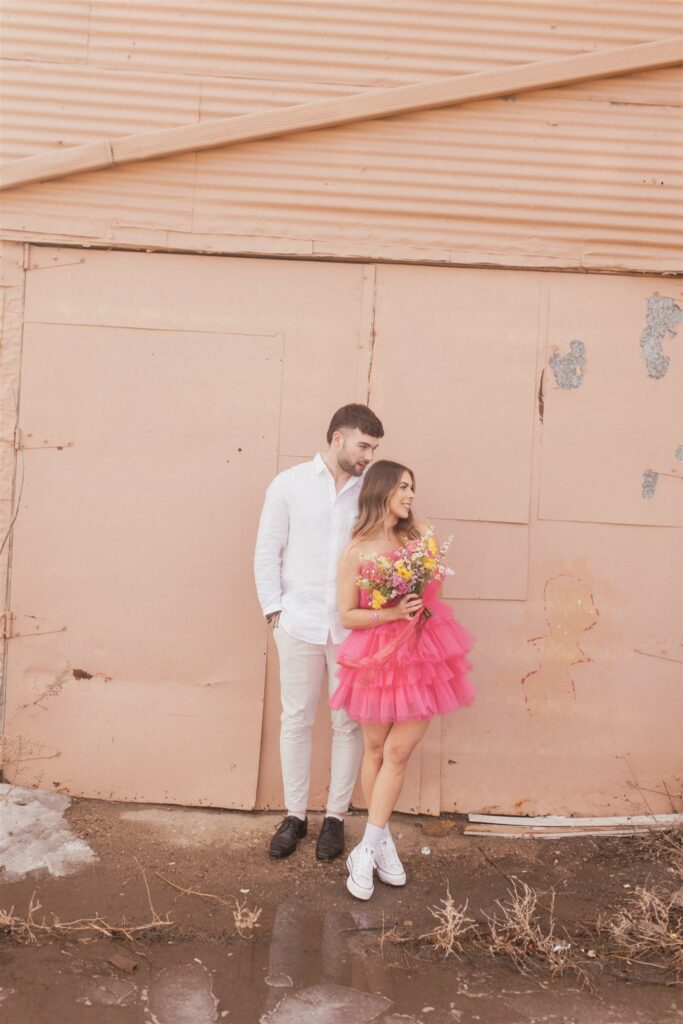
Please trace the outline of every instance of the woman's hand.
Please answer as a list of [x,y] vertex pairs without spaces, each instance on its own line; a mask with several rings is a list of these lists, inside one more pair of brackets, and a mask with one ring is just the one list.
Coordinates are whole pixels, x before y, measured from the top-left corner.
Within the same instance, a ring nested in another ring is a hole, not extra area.
[[394,610],[396,619],[412,619],[421,612],[424,606],[422,598],[418,595],[414,594],[408,594],[395,606]]

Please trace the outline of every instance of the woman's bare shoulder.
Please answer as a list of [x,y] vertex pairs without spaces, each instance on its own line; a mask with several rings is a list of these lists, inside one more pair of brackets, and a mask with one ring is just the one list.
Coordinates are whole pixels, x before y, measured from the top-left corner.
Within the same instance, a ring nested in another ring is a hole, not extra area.
[[359,562],[360,560],[363,546],[362,541],[356,540],[355,539],[350,542],[343,551],[341,556],[341,560],[347,562]]

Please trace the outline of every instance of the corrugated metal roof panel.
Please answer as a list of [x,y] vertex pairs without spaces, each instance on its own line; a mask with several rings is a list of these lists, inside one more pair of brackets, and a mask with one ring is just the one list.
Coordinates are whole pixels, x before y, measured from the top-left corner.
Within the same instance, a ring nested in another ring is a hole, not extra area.
[[3,0],[3,57],[87,62],[93,65],[173,73],[381,85],[409,82],[663,38],[680,31],[681,9],[677,0],[614,0],[608,4],[587,0],[539,0],[460,2],[425,0],[418,5],[401,0],[215,0],[73,0],[57,4],[46,0]]
[[[496,0],[455,4],[441,0],[427,0],[416,7],[400,0],[377,0],[369,5],[352,0],[202,0],[192,3],[181,0],[83,0],[56,4],[47,0],[4,0],[2,11],[2,159],[28,156],[50,147],[65,146],[350,93],[369,87],[413,82],[666,37],[680,30],[681,0],[615,0],[608,8],[591,0],[525,0],[513,4]],[[653,77],[634,76],[610,82],[585,83],[583,93],[625,102],[676,103],[682,99],[668,70]]]
[[0,52],[4,58],[37,60],[85,61],[87,57],[90,12],[92,5],[88,0],[62,0],[59,4],[46,0],[4,0],[0,13]]
[[26,156],[54,146],[72,146],[98,139],[192,122],[199,118],[199,82],[178,77],[90,68],[85,65],[5,60],[0,67],[2,83],[2,159]]
[[[208,77],[111,70],[78,64],[9,60],[0,62],[3,128],[0,143],[3,160],[31,155],[51,147],[76,145],[106,138],[286,106],[358,92],[361,87],[304,82],[263,81],[255,79]],[[574,87],[576,96],[644,105],[680,105],[683,101],[680,72],[676,69],[665,70],[589,82]]]
[[607,5],[588,0],[521,0],[517,2],[454,3],[443,0],[426,0],[418,5],[400,0],[297,0],[241,0],[220,0],[191,4],[177,0],[136,0],[135,4],[106,0],[92,5],[88,61],[206,74],[384,85],[433,78],[585,51],[604,46],[619,46],[669,36],[680,12],[678,3],[622,0]]
[[5,229],[45,230],[66,238],[71,234],[138,243],[145,237],[179,246],[258,252],[261,237],[269,252],[314,251],[333,255],[472,262],[673,269],[680,251],[680,191],[683,177],[677,108],[618,103],[585,94],[581,85],[375,121],[104,171],[5,193]]

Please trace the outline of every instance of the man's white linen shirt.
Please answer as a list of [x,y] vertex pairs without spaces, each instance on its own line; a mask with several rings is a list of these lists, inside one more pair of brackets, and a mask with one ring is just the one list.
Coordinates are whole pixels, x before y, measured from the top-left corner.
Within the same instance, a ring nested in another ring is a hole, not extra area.
[[260,521],[254,559],[254,569],[257,592],[264,616],[281,609],[280,626],[292,636],[312,644],[340,643],[349,632],[341,626],[337,597],[337,573],[340,556],[349,541],[357,512],[361,477],[350,477],[338,494],[334,479],[319,452],[313,460],[297,465],[278,474],[268,487]]

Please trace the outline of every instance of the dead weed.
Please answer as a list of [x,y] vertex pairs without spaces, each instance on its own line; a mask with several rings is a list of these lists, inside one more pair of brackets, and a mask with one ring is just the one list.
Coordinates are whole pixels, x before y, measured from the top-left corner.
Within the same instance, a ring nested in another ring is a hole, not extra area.
[[555,911],[555,893],[551,892],[549,906],[542,908],[538,894],[524,882],[512,877],[512,887],[508,891],[508,899],[496,901],[499,910],[492,915],[486,915],[489,934],[483,937],[484,948],[493,956],[506,956],[522,974],[530,974],[538,965],[547,968],[554,977],[570,972],[576,974],[584,985],[591,987],[590,979],[567,934],[559,935]]
[[448,886],[446,898],[440,901],[440,905],[428,908],[430,913],[438,922],[437,926],[430,931],[421,935],[419,940],[425,940],[433,944],[436,949],[447,957],[453,955],[457,960],[463,952],[463,947],[460,940],[469,932],[476,927],[474,920],[467,916],[468,901],[456,907]]
[[663,892],[661,888],[638,887],[629,895],[626,905],[615,914],[599,917],[597,924],[598,934],[606,938],[610,955],[639,966],[653,968],[664,973],[673,983],[681,983],[683,979],[683,887],[672,894]]

